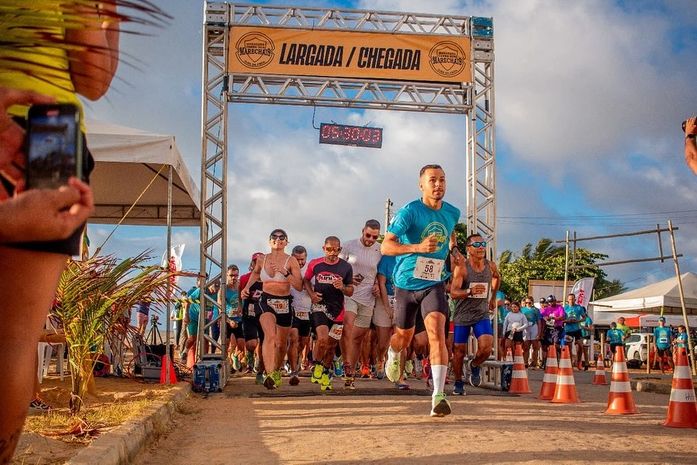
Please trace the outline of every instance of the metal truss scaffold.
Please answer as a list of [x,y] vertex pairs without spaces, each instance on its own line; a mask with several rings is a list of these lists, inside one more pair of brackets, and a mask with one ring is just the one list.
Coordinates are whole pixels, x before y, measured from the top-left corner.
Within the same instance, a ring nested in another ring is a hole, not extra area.
[[[491,242],[493,253],[496,236],[495,211],[495,183],[493,47],[493,24],[491,18],[395,12],[206,2],[204,7],[202,103],[201,216],[201,272],[208,272],[208,278],[201,285],[201,296],[211,283],[221,280],[224,288],[227,248],[227,103],[253,103],[410,111],[467,115],[466,134],[467,145],[466,162],[466,223],[469,231],[479,231]],[[455,83],[389,81],[385,80],[227,73],[228,35],[234,26],[256,26],[282,28],[353,31],[423,35],[463,35],[470,38],[473,75],[472,82]],[[202,310],[200,317],[198,355],[199,360],[211,355],[204,353],[204,338],[210,347],[226,350],[225,312],[221,312],[217,321],[205,322]],[[220,325],[221,342],[217,342],[207,335],[206,327]]]

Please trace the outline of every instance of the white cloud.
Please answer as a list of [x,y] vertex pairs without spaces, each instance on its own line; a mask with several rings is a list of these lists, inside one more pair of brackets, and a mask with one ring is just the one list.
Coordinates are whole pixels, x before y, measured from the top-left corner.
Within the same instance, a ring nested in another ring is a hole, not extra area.
[[[495,17],[497,143],[500,153],[497,169],[498,216],[505,217],[559,216],[559,222],[537,227],[534,219],[499,221],[498,249],[516,249],[543,236],[562,239],[567,228],[589,235],[645,227],[638,220],[627,221],[625,227],[591,219],[583,226],[569,216],[589,210],[596,215],[686,210],[695,208],[694,177],[684,168],[679,124],[686,115],[694,113],[697,96],[694,79],[697,40],[694,2],[629,2],[625,5],[601,0],[578,2],[525,1],[465,2],[450,0],[426,4],[416,0],[357,1],[357,7],[399,11],[422,11]],[[332,120],[354,124],[371,123],[385,128],[384,147],[378,150],[317,145],[317,132],[310,128],[311,109],[278,106],[236,105],[230,107],[229,253],[236,262],[245,265],[252,250],[265,249],[268,232],[279,226],[287,229],[293,243],[302,243],[317,252],[324,236],[356,237],[365,218],[383,218],[385,198],[392,197],[397,207],[418,196],[416,173],[421,165],[434,161],[443,164],[449,177],[448,200],[464,211],[465,153],[464,117],[392,112],[359,112],[342,109],[318,109],[316,122]],[[126,37],[122,49],[142,61],[140,73],[121,67],[120,76],[130,85],[117,85],[106,102],[93,103],[87,111],[98,118],[155,131],[174,133],[195,179],[200,167],[200,97],[201,3],[177,1],[166,6],[176,18],[172,26],[153,38]],[[697,264],[696,216],[686,216],[677,235],[686,269]],[[597,246],[616,257],[653,253],[653,244]],[[607,270],[610,275],[634,279],[637,273],[646,276],[638,281],[659,279],[649,264],[623,271]],[[198,267],[197,239],[187,236],[187,266]],[[149,236],[136,244],[118,236],[120,251],[158,240]]]

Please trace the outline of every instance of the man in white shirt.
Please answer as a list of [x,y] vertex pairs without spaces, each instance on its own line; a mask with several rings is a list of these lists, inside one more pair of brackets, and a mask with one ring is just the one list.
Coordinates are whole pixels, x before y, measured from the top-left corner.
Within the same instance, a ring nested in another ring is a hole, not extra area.
[[379,288],[377,284],[377,266],[381,258],[380,245],[377,241],[380,231],[380,224],[377,220],[371,219],[366,222],[360,238],[346,242],[343,246],[340,258],[344,259],[352,266],[353,276],[354,292],[352,296],[345,299],[345,310],[342,351],[345,361],[346,378],[345,385],[346,389],[355,389],[354,382],[354,372],[356,363],[360,353],[361,343],[369,331],[375,305],[375,299],[379,292]]

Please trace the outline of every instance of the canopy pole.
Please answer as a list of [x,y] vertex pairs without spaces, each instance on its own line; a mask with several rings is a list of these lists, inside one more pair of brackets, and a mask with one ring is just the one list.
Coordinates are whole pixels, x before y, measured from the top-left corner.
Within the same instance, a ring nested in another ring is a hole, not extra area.
[[[168,273],[173,272],[170,268],[172,241],[172,189],[173,167],[169,165],[168,175],[167,196],[167,254],[166,252]],[[174,355],[170,351],[171,323],[171,319],[172,283],[171,279],[168,275],[167,284],[166,315],[166,322],[165,353],[168,358],[168,363],[172,363],[171,357]],[[170,371],[168,365],[165,369],[165,384],[170,385]]]
[[694,356],[694,350],[693,341],[691,337],[685,302],[684,291],[680,271],[673,227],[671,220],[668,220],[668,227],[671,239],[671,246],[673,259],[679,291],[682,312],[688,340],[688,347],[692,362],[692,374],[693,376],[697,375],[697,362]]

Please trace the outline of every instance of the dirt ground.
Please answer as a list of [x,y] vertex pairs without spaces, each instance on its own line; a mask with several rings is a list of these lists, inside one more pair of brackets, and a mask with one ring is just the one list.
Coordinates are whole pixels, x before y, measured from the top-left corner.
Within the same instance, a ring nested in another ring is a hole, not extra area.
[[639,415],[604,416],[609,387],[591,385],[592,372],[574,372],[581,404],[554,404],[536,399],[543,371],[533,370],[529,372],[532,394],[516,396],[470,387],[464,397],[450,396],[454,414],[444,418],[429,417],[430,397],[421,381],[412,381],[412,391],[398,392],[385,380],[359,380],[356,391],[347,394],[340,386],[332,394],[323,394],[305,377],[297,388],[284,384],[279,391],[267,391],[249,378],[232,378],[223,394],[193,395],[185,410],[175,416],[170,429],[137,458],[136,465],[223,464],[381,464],[544,463],[575,464],[600,463],[665,464],[697,464],[697,430],[663,428],[668,403],[668,395],[640,392],[633,392]]
[[[56,375],[44,379],[41,385],[41,393],[43,400],[54,408],[52,413],[30,413],[12,462],[13,465],[39,465],[61,464],[77,453],[89,443],[89,438],[71,436],[64,434],[58,435],[50,433],[61,433],[60,429],[56,430],[48,417],[41,422],[52,426],[50,431],[33,432],[33,419],[39,416],[47,416],[68,412],[69,391],[71,387],[69,375],[62,382]],[[119,403],[133,410],[131,415],[137,415],[142,405],[138,400],[155,400],[166,394],[170,387],[154,383],[145,383],[138,379],[118,378],[96,378],[98,396],[87,395],[85,412],[92,410],[99,410]],[[94,424],[102,435],[119,424]],[[114,419],[107,416],[106,421]]]

